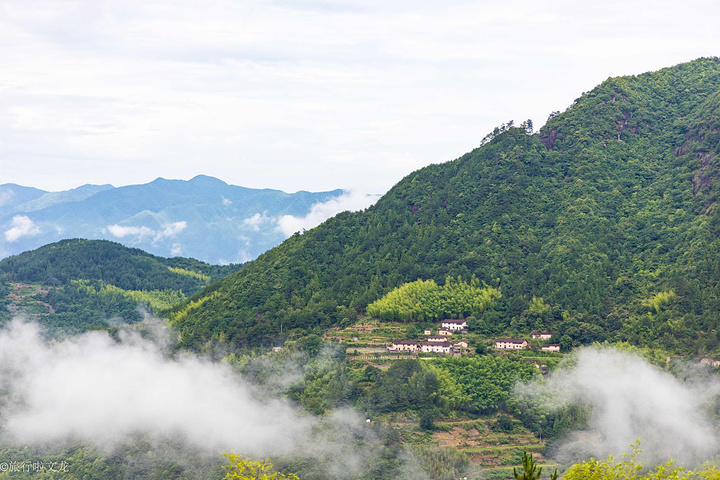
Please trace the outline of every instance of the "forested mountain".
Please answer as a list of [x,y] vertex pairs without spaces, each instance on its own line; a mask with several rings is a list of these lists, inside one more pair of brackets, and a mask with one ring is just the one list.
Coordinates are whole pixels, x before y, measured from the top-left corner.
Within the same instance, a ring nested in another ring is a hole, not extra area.
[[408,175],[365,212],[340,214],[314,229],[291,238],[178,309],[171,318],[188,346],[199,348],[205,342],[222,336],[238,343],[260,343],[281,333],[320,332],[331,326],[354,320],[369,304],[402,283],[432,279],[441,284],[449,277],[477,278],[502,291],[500,305],[471,322],[471,328],[490,334],[509,333],[545,328],[570,337],[576,344],[606,340],[627,340],[640,344],[655,340],[667,349],[700,352],[717,350],[720,340],[720,214],[716,208],[720,183],[720,59],[707,58],[646,74],[609,79],[576,100],[564,113],[554,112],[537,134],[527,123],[503,125],[483,140],[482,146],[451,162],[427,167]]
[[112,323],[135,322],[142,318],[138,306],[155,313],[170,308],[214,281],[238,269],[240,265],[214,266],[192,259],[177,257],[169,259],[155,256],[138,249],[131,249],[111,241],[74,239],[62,241],[0,261],[0,304],[11,307],[0,312],[0,321],[9,319],[13,313],[36,319],[52,330],[59,330],[65,333],[77,333],[95,327],[105,327]]
[[138,247],[157,255],[168,256],[188,256],[212,263],[240,263],[252,259],[285,239],[288,234],[279,227],[279,220],[285,216],[303,217],[311,212],[313,206],[342,196],[342,190],[315,193],[302,191],[291,194],[276,190],[247,188],[231,185],[212,177],[201,175],[188,181],[159,179],[144,185],[133,185],[116,188],[111,185],[87,185],[63,192],[51,192],[10,184],[0,186],[0,258],[30,250],[66,238],[84,238],[113,240],[130,247]]

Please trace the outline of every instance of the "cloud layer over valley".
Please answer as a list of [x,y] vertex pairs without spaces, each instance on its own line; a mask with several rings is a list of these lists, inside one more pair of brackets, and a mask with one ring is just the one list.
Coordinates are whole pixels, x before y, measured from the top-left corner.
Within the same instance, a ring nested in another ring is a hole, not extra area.
[[608,348],[584,348],[577,353],[576,362],[570,369],[556,369],[548,379],[524,385],[518,385],[516,393],[551,411],[573,404],[588,405],[591,409],[589,429],[572,434],[561,443],[554,453],[556,459],[566,464],[592,456],[599,458],[631,451],[630,445],[641,439],[642,459],[651,463],[663,463],[673,459],[685,465],[697,466],[720,453],[720,431],[712,418],[713,409],[720,395],[720,382],[717,377],[692,366],[683,370],[684,374],[679,378],[650,364],[640,357]]
[[[319,469],[326,469],[331,478],[348,478],[367,468],[367,459],[377,453],[378,439],[363,417],[353,410],[338,410],[323,417],[316,417],[305,413],[271,389],[261,388],[243,379],[226,363],[217,363],[190,353],[172,353],[172,342],[159,320],[150,319],[136,327],[121,327],[117,340],[105,332],[96,331],[62,340],[46,341],[36,324],[15,319],[0,331],[0,444],[25,445],[42,449],[77,442],[98,446],[110,452],[139,438],[149,439],[178,461],[187,456],[220,460],[218,452],[235,452],[256,458],[277,457],[313,458]],[[295,380],[278,378],[277,382],[298,381],[296,367],[288,366]]]
[[341,212],[348,211],[357,211],[362,210],[374,204],[380,197],[380,195],[364,194],[353,191],[346,191],[343,195],[329,200],[327,202],[314,204],[308,214],[301,217],[289,215],[285,215],[276,219],[277,227],[286,237],[298,232],[316,227],[328,219]]
[[39,444],[78,440],[110,446],[137,433],[145,433],[164,438],[180,437],[199,448],[211,451],[234,450],[259,456],[290,450],[310,434],[312,420],[301,415],[284,400],[256,398],[257,393],[233,373],[228,365],[210,362],[189,354],[173,358],[156,343],[130,331],[121,331],[119,343],[104,332],[93,332],[58,342],[48,343],[42,339],[38,326],[16,320],[0,333],[0,386],[10,391],[9,402],[3,407],[2,415],[5,439],[26,444]]

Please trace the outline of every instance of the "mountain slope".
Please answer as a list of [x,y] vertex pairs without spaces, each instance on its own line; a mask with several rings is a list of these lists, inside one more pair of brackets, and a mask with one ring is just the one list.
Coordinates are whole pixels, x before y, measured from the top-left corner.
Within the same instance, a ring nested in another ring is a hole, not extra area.
[[26,187],[14,184],[5,184],[0,186],[0,208],[2,208],[4,212],[11,213],[16,211],[17,207],[26,203],[37,199],[48,193],[45,191],[31,187]]
[[51,330],[59,330],[65,333],[78,333],[93,327],[106,327],[111,323],[139,321],[142,317],[137,307],[141,305],[149,311],[169,308],[202,289],[210,283],[238,269],[237,265],[224,267],[210,265],[191,259],[177,257],[170,259],[154,256],[138,249],[131,249],[110,241],[75,239],[58,242],[0,261],[0,302],[10,307],[10,311],[0,313],[0,320],[8,320],[12,313],[36,319]]
[[169,256],[184,255],[214,263],[239,263],[253,258],[285,239],[286,235],[279,227],[279,219],[286,215],[303,217],[311,211],[313,205],[335,199],[344,194],[342,190],[314,193],[302,191],[292,194],[270,189],[252,189],[230,185],[217,179],[200,175],[188,181],[159,179],[144,185],[133,185],[117,188],[108,185],[98,186],[87,185],[67,192],[48,192],[9,185],[0,185],[0,200],[5,199],[7,206],[0,214],[0,257],[15,254],[66,238],[77,237],[118,241],[130,247],[138,247],[158,255]]
[[37,198],[23,203],[17,206],[13,213],[26,212],[32,212],[48,208],[54,205],[69,202],[78,202],[90,197],[99,192],[115,188],[110,184],[100,185],[95,185],[87,184],[70,190],[59,192],[48,192]]
[[[187,346],[197,348],[210,339],[222,336],[240,343],[261,343],[283,333],[319,332],[337,323],[351,321],[371,302],[398,285],[421,278],[443,282],[446,276],[476,277],[503,290],[502,305],[471,323],[472,328],[491,334],[526,333],[531,329],[550,328],[578,343],[616,339],[640,343],[658,341],[670,349],[701,352],[716,350],[720,337],[716,313],[720,308],[720,221],[716,207],[720,176],[719,168],[720,60],[712,57],[637,76],[611,78],[578,99],[563,114],[554,114],[537,134],[527,125],[498,127],[479,148],[454,161],[424,168],[407,176],[366,212],[341,214],[305,234],[296,235],[176,311],[173,318]],[[533,297],[541,298],[549,308],[537,309]]]

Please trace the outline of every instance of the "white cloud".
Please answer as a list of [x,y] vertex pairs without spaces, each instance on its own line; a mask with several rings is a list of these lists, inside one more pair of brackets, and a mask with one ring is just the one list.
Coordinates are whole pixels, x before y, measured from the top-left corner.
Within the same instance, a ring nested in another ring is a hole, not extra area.
[[4,232],[5,237],[8,242],[14,242],[25,236],[32,236],[40,234],[41,232],[40,228],[27,216],[14,216],[11,223],[12,227]]
[[[143,335],[127,327],[119,327],[119,342],[104,332],[93,332],[59,341],[45,342],[37,325],[16,320],[0,331],[0,387],[4,396],[0,409],[2,439],[24,445],[60,445],[71,440],[111,448],[144,433],[153,442],[177,449],[189,446],[216,458],[221,451],[234,451],[254,457],[292,453],[300,457],[311,458],[334,479],[355,478],[371,462],[367,459],[381,450],[377,437],[357,413],[349,410],[338,410],[320,418],[306,414],[286,400],[252,385],[235,373],[229,364],[217,363],[186,353],[171,355],[172,343],[166,330],[151,319],[140,325]],[[288,361],[277,378],[268,379],[276,386],[288,378],[294,362]],[[174,451],[174,455],[183,458],[182,451]]]
[[265,213],[257,213],[243,220],[243,224],[251,228],[253,231],[258,232],[262,226],[275,222],[273,218],[268,217]]
[[555,370],[550,377],[530,384],[516,386],[516,394],[530,398],[535,403],[553,410],[572,404],[589,405],[591,409],[588,428],[577,434],[569,436],[556,446],[555,459],[563,463],[571,463],[578,458],[603,458],[610,454],[618,456],[630,449],[630,445],[640,438],[643,459],[653,464],[666,462],[673,459],[687,466],[698,466],[720,453],[720,435],[709,416],[709,406],[715,404],[720,396],[720,384],[716,377],[690,370],[682,380],[650,364],[643,358],[609,348],[582,348],[576,355],[570,368]]
[[288,403],[279,400],[259,401],[253,398],[252,389],[235,375],[228,365],[211,363],[189,355],[173,359],[166,357],[161,348],[136,334],[124,333],[121,343],[117,343],[104,333],[90,333],[53,344],[44,343],[37,325],[15,322],[0,334],[0,386],[11,388],[10,400],[2,409],[3,427],[11,439],[24,443],[61,442],[71,437],[106,445],[122,440],[135,433],[147,433],[163,438],[180,437],[201,448],[214,451],[235,450],[254,455],[265,455],[275,450],[279,452],[294,447],[301,435],[309,434],[308,423]]
[[180,256],[182,253],[182,248],[180,244],[178,243],[174,243],[171,248],[170,252],[171,256]]
[[136,237],[136,241],[141,242],[150,239],[155,242],[174,237],[187,227],[187,221],[180,221],[164,225],[162,230],[157,230],[144,226],[124,226],[116,224],[107,226],[105,230],[112,235],[117,238]]
[[372,205],[379,199],[380,195],[366,194],[353,191],[349,191],[324,203],[318,203],[313,205],[310,212],[305,217],[297,217],[289,215],[282,216],[277,220],[278,228],[284,235],[289,236],[296,232],[313,228],[328,219],[343,211],[355,211],[362,210]]
[[229,206],[233,204],[233,202],[229,199],[223,197],[222,202],[223,205],[225,206]]
[[170,238],[175,236],[184,230],[187,226],[187,221],[179,221],[166,225],[162,231],[158,232],[155,238],[156,241],[160,240],[164,238]]
[[562,109],[580,94],[610,76],[641,73],[716,52],[720,36],[715,20],[720,13],[718,2],[688,0],[681,9],[676,1],[658,0],[649,9],[644,2],[537,2],[521,0],[508,5],[473,1],[423,2],[230,2],[187,2],[171,7],[160,1],[106,3],[5,0],[0,25],[0,53],[4,60],[0,78],[0,157],[15,159],[2,167],[4,180],[44,187],[73,187],[86,182],[141,183],[158,176],[189,179],[201,170],[231,183],[255,187],[316,190],[341,187],[382,192],[414,169],[460,155],[477,145],[482,137],[502,122],[531,118],[539,127],[551,111]]
[[131,236],[138,237],[138,239],[142,239],[148,237],[152,237],[155,235],[155,231],[149,228],[144,226],[140,227],[132,226],[123,226],[117,224],[113,225],[109,225],[106,230],[112,235],[117,238],[123,238]]

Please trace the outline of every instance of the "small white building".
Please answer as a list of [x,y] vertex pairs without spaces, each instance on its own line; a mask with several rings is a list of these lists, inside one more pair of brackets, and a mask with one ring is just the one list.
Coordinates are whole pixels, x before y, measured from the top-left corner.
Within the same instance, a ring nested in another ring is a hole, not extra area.
[[542,352],[543,351],[552,352],[560,352],[560,348],[559,344],[548,344],[550,345],[545,345],[541,347]]
[[532,331],[531,334],[531,338],[534,339],[545,340],[549,340],[551,339],[553,335],[551,332],[543,331]]
[[432,342],[445,342],[447,341],[447,337],[445,336],[439,335],[437,336],[429,336],[427,339],[427,341]]
[[521,339],[505,338],[501,338],[495,340],[495,348],[499,350],[521,350],[527,348],[528,344],[527,340]]
[[438,335],[445,336],[445,337],[452,336],[453,332],[451,330],[445,329],[441,329],[437,331]]
[[448,342],[427,342],[420,342],[421,351],[425,353],[436,353],[447,354],[451,353],[452,349],[452,345]]
[[417,341],[407,340],[392,340],[392,345],[388,347],[388,351],[406,351],[415,352],[419,350],[420,346]]
[[462,340],[452,345],[454,348],[458,348],[463,350],[467,350],[469,345],[466,341]]
[[453,331],[467,330],[468,328],[467,324],[465,320],[450,319],[446,319],[441,322],[441,328]]
[[425,329],[423,334],[427,336],[432,335],[432,329]]

